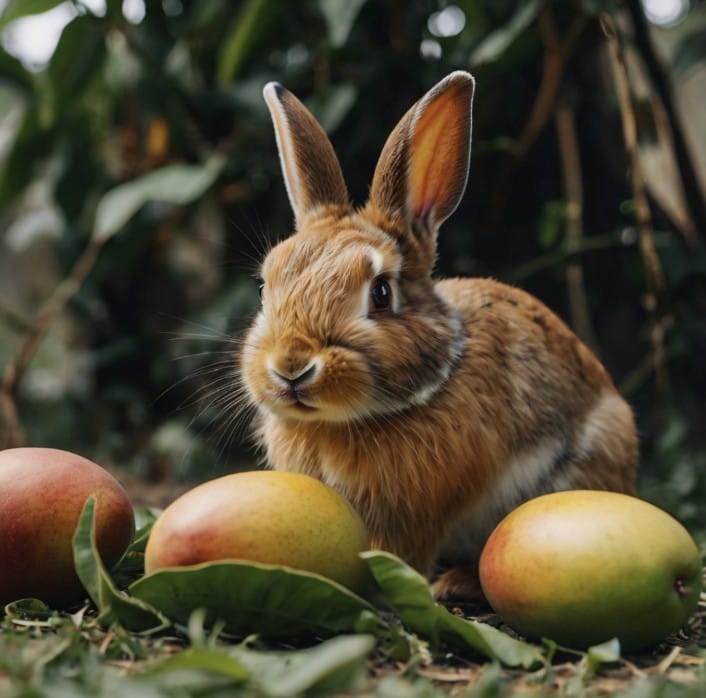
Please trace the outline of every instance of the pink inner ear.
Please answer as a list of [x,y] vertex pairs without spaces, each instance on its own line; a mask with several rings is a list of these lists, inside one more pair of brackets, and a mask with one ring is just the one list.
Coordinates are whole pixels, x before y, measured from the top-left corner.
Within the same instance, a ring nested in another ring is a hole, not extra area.
[[467,90],[451,86],[428,103],[413,125],[409,179],[408,204],[413,217],[419,218],[431,215],[437,224],[452,212],[465,185],[469,152],[470,114]]
[[443,148],[442,135],[438,129],[430,129],[417,142],[416,133],[413,142],[413,156],[411,168],[411,183],[410,194],[412,198],[411,209],[415,218],[425,217],[432,212],[436,203],[443,194],[443,184],[440,178],[439,164],[443,159],[443,155],[439,151],[439,147]]

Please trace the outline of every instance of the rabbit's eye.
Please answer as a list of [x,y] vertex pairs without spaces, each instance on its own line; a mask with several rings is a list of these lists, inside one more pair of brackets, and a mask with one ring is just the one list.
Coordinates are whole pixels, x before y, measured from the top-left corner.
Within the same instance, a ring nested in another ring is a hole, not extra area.
[[262,300],[265,288],[265,283],[261,281],[258,287],[258,291],[260,299]]
[[388,281],[383,278],[377,278],[373,283],[370,294],[370,312],[377,312],[390,309],[392,301],[392,290]]

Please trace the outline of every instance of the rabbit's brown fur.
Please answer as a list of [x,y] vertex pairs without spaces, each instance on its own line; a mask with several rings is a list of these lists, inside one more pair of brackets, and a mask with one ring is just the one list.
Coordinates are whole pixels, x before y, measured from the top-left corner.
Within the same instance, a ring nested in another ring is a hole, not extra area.
[[[454,565],[436,584],[438,595],[470,595],[477,589],[473,566],[488,534],[503,515],[526,499],[557,489],[590,488],[632,492],[638,445],[632,413],[598,360],[555,314],[528,293],[488,279],[432,280],[438,226],[453,211],[465,185],[470,141],[470,110],[473,81],[460,71],[443,80],[410,110],[390,136],[378,163],[368,204],[356,213],[349,204],[342,176],[328,139],[300,102],[279,86],[269,85],[265,93],[274,121],[288,192],[296,215],[297,233],[274,247],[263,262],[263,307],[246,337],[241,357],[242,376],[250,399],[259,408],[255,427],[270,467],[308,473],[339,489],[361,513],[370,531],[373,546],[394,552],[428,575],[439,557]],[[392,301],[379,307],[377,295],[387,287]]]

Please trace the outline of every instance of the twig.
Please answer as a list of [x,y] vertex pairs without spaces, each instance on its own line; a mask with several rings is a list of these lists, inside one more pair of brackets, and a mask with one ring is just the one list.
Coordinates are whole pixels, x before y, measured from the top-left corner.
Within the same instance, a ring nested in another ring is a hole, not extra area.
[[555,119],[559,149],[561,157],[566,203],[566,249],[570,260],[566,270],[569,304],[573,327],[577,333],[594,351],[598,351],[598,345],[591,321],[588,302],[584,284],[583,269],[580,259],[573,253],[579,248],[583,235],[582,219],[583,215],[583,191],[579,148],[573,109],[567,103],[561,103],[556,111]]
[[612,70],[620,111],[625,145],[630,167],[630,181],[635,209],[638,236],[648,272],[648,286],[652,292],[664,290],[665,281],[660,261],[657,255],[652,237],[652,217],[639,158],[637,125],[631,93],[627,67],[615,24],[611,16],[604,13],[601,17],[601,25],[609,44]]
[[549,3],[544,3],[541,8],[537,17],[539,33],[544,46],[543,72],[541,82],[528,118],[513,148],[501,167],[490,196],[484,228],[491,231],[497,228],[506,209],[505,202],[511,186],[513,176],[518,166],[525,158],[553,114],[565,71],[576,44],[586,26],[586,16],[578,13],[572,21],[562,41],[557,29]]
[[562,79],[570,56],[578,39],[582,33],[587,20],[583,14],[576,15],[570,25],[563,40],[561,40],[549,4],[544,4],[537,17],[539,34],[544,46],[544,66],[542,80],[531,111],[519,138],[519,145],[515,152],[516,161],[522,161],[546,125],[553,113]]
[[7,448],[23,444],[24,436],[17,405],[17,399],[22,378],[26,369],[36,352],[42,340],[58,315],[79,289],[93,267],[104,243],[93,238],[75,264],[70,274],[56,288],[22,338],[19,349],[6,367],[0,387],[0,407],[4,420],[0,441],[0,445]]
[[630,168],[630,182],[635,210],[638,238],[647,274],[647,292],[644,299],[645,310],[651,318],[650,340],[653,350],[657,383],[663,390],[667,385],[667,374],[665,366],[664,335],[664,328],[655,316],[659,298],[663,295],[666,285],[661,263],[657,254],[652,233],[652,217],[644,180],[640,164],[637,125],[631,93],[627,67],[615,24],[611,16],[604,12],[601,16],[601,26],[608,42],[612,70],[621,116],[625,146]]
[[517,284],[537,273],[557,265],[565,263],[575,257],[588,252],[604,250],[624,246],[619,235],[615,234],[609,234],[584,238],[577,242],[570,255],[565,245],[555,250],[534,258],[502,274],[503,280],[508,283]]

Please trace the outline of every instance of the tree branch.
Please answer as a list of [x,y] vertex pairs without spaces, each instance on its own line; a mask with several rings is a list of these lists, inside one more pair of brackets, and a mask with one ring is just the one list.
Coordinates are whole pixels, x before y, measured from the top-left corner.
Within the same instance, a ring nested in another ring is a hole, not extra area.
[[18,351],[5,368],[0,389],[0,407],[4,420],[3,430],[0,434],[0,447],[8,448],[23,445],[24,435],[17,405],[17,399],[22,378],[44,337],[58,315],[79,289],[93,267],[104,243],[93,238],[75,264],[69,276],[58,285],[41,310],[33,323],[28,327],[23,336]]
[[664,333],[662,324],[656,314],[658,309],[658,301],[665,291],[666,283],[661,263],[657,254],[653,236],[651,211],[640,164],[637,125],[630,87],[628,70],[622,48],[613,19],[610,15],[604,13],[601,17],[601,25],[608,42],[612,70],[621,117],[626,152],[629,161],[630,181],[635,209],[635,215],[638,237],[647,273],[647,292],[643,300],[644,307],[650,318],[650,339],[652,346],[657,381],[661,388],[667,388],[666,356],[664,349]]
[[579,249],[583,235],[583,190],[581,173],[580,154],[573,109],[567,103],[561,103],[558,108],[555,115],[556,130],[561,158],[566,204],[566,248],[570,260],[566,269],[569,304],[572,326],[578,334],[594,351],[598,352],[598,343],[593,328],[584,284],[583,267],[575,251]]
[[561,39],[549,3],[544,3],[537,17],[538,28],[544,47],[543,70],[541,82],[528,118],[522,129],[515,146],[509,153],[500,169],[490,196],[490,200],[483,226],[486,230],[495,230],[499,225],[506,209],[505,203],[512,184],[512,179],[517,168],[527,155],[553,114],[567,64],[586,25],[586,16],[578,13],[573,19],[563,39]]

